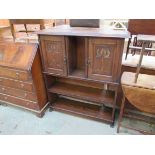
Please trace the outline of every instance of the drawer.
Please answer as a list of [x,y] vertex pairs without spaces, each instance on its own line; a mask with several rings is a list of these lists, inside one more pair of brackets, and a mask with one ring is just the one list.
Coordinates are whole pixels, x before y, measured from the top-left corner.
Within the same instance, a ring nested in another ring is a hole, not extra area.
[[0,93],[13,96],[24,99],[37,102],[37,98],[35,93],[33,93],[27,92],[19,89],[9,88],[11,87],[1,86],[0,84]]
[[33,83],[31,82],[24,82],[10,79],[6,78],[1,78],[0,76],[0,85],[14,88],[20,89],[25,91],[34,92],[34,90]]
[[3,77],[10,78],[18,80],[27,81],[31,79],[32,79],[30,73],[27,71],[21,71],[7,68],[1,67],[0,68],[0,77]]
[[34,102],[26,100],[11,96],[3,94],[0,94],[0,99],[3,103],[3,101],[8,103],[20,106],[31,109],[35,110],[39,110],[39,108],[37,102]]

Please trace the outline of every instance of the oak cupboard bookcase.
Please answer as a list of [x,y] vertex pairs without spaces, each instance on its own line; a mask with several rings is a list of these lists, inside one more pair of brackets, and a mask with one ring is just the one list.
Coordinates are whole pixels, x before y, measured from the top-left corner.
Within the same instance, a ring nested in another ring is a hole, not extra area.
[[102,29],[98,28],[83,28],[71,27],[67,25],[63,25],[50,29],[42,30],[38,32],[40,45],[41,58],[43,66],[43,71],[45,79],[46,86],[48,93],[48,99],[51,104],[51,109],[59,111],[77,115],[109,123],[113,126],[114,122],[115,111],[116,105],[117,89],[119,85],[121,66],[121,62],[124,44],[124,39],[129,37],[129,33],[125,31],[112,31],[108,32]]

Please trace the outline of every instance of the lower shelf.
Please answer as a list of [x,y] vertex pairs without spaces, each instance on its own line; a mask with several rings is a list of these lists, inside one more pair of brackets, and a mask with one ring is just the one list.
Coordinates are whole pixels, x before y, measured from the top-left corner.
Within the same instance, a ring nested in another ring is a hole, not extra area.
[[83,103],[78,101],[68,100],[70,99],[59,98],[56,102],[52,104],[52,108],[57,111],[65,112],[70,114],[74,114],[80,116],[87,117],[85,118],[90,118],[95,120],[102,121],[109,123],[113,123],[112,116],[112,109],[108,108],[107,108],[103,110],[99,110],[101,109],[100,106],[88,104],[89,103]]
[[102,89],[100,89],[88,87],[77,85],[72,84],[68,84],[61,82],[56,82],[52,87],[48,89],[49,92],[58,94],[70,97],[75,97],[75,98],[98,103],[100,105],[104,103],[105,104],[110,106],[114,106],[115,93],[111,91],[109,91],[107,92]]

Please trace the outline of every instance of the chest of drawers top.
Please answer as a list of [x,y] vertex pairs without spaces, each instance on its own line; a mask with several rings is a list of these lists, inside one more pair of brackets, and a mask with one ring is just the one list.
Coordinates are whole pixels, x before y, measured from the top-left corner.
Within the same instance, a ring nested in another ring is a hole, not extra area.
[[24,70],[30,70],[35,56],[36,55],[37,47],[39,45],[35,44],[31,44],[15,43],[10,43],[2,42],[4,43],[0,43],[0,67],[6,67],[11,69]]

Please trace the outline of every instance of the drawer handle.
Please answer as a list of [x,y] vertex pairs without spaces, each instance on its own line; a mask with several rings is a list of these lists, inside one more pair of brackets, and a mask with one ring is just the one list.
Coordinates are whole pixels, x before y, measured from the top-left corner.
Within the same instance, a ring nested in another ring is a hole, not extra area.
[[29,105],[29,102],[27,102],[26,105]]
[[27,93],[25,93],[24,96],[27,97]]
[[0,82],[2,82],[2,79],[0,79]]
[[7,100],[9,98],[5,96],[4,99]]
[[108,90],[108,84],[104,84],[104,90]]
[[91,60],[89,58],[86,65],[88,66],[91,65]]
[[16,73],[16,75],[19,79],[19,73]]
[[24,84],[21,84],[22,89],[24,86]]
[[2,88],[2,91],[5,91],[5,88]]

